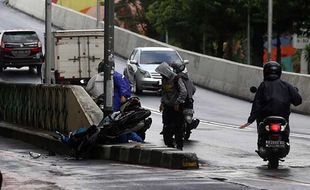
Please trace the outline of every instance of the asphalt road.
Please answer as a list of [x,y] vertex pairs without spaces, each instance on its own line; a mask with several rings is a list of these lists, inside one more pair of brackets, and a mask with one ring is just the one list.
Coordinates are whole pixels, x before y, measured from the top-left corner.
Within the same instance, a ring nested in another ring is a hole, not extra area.
[[[46,178],[43,181],[57,189],[65,189],[65,184],[80,184],[84,182],[89,185],[87,189],[91,189],[91,179],[101,176],[104,185],[108,184],[107,189],[117,189],[126,186],[144,189],[152,184],[156,190],[161,185],[168,189],[178,188],[183,189],[205,189],[205,185],[214,183],[213,179],[230,183],[230,188],[242,189],[240,185],[236,186],[231,184],[242,184],[244,188],[253,187],[260,189],[310,189],[309,165],[310,157],[309,153],[310,147],[309,141],[310,130],[308,126],[310,119],[307,115],[291,114],[291,151],[278,170],[266,170],[266,164],[254,152],[256,144],[256,133],[255,126],[242,130],[237,127],[246,121],[251,107],[250,103],[200,88],[199,87],[195,95],[195,116],[202,120],[198,128],[194,130],[190,141],[185,144],[184,151],[196,152],[202,163],[200,170],[192,171],[173,171],[156,168],[149,168],[102,161],[85,161],[81,163],[74,161],[65,161],[63,157],[48,157],[42,160],[47,162],[41,163],[28,157],[27,145],[22,144],[13,148],[16,152],[5,151],[12,149],[7,145],[1,148],[1,155],[9,155],[9,161],[13,166],[2,163],[5,176],[20,175],[19,184],[27,184],[22,181],[26,173],[30,175],[29,181],[36,183],[36,177]],[[42,34],[44,30],[44,23],[9,8],[0,3],[0,18],[6,17],[0,23],[0,29],[27,28],[35,29]],[[143,106],[150,108],[152,112],[153,123],[151,129],[147,133],[146,141],[159,145],[163,145],[162,136],[158,135],[161,130],[161,115],[158,111],[160,98],[156,93],[148,92],[139,96]],[[31,71],[25,68],[19,70],[13,69],[7,70],[0,75],[0,81],[15,82],[40,83],[40,79]],[[126,62],[120,58],[116,57],[116,70],[121,71]],[[51,172],[47,171],[41,173],[39,169],[52,167],[54,162],[61,165]],[[197,186],[188,181],[201,179],[197,181]],[[113,178],[103,172],[113,173]],[[75,185],[77,189],[84,186]],[[225,189],[225,187],[219,187],[214,189]],[[29,168],[24,170],[18,167],[24,167]],[[0,139],[2,143],[8,139]],[[14,159],[18,161],[14,166]],[[119,177],[121,182],[116,183]],[[89,168],[83,167],[90,164]],[[41,189],[48,189],[47,186]],[[170,181],[165,179],[175,179]],[[78,179],[83,182],[78,183]],[[99,178],[96,183],[100,183]],[[84,174],[88,173],[91,177]],[[136,177],[131,178],[127,175]],[[97,171],[92,174],[93,170]],[[75,189],[74,187],[68,189]]]
[[[132,165],[100,160],[75,160],[61,156],[49,156],[47,152],[16,140],[7,139],[0,137],[1,144],[0,145],[0,169],[3,174],[3,190],[32,190],[36,189],[45,190],[118,190],[122,189],[131,190],[143,190],[141,189],[155,190],[159,189],[164,190],[186,190],[208,189],[212,190],[221,189],[226,190],[249,189],[256,189],[254,188],[246,187],[240,184],[236,184],[215,179],[200,174],[203,169],[190,171],[184,170],[173,170]],[[41,157],[33,157],[38,155],[39,153]]]

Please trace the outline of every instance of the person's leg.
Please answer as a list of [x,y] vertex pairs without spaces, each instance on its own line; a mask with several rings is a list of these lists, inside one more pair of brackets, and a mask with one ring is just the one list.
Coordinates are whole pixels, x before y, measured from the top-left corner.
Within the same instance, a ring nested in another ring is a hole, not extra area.
[[174,147],[173,136],[173,134],[171,129],[171,125],[168,125],[164,127],[163,132],[163,136],[164,142],[167,147]]
[[257,120],[257,129],[258,139],[257,141],[258,151],[260,147],[263,146],[264,146],[265,142],[264,133],[264,127],[265,127],[262,122],[261,122]]
[[287,124],[287,128],[286,126],[285,132],[286,136],[284,137],[287,139],[284,139],[288,142],[289,142],[290,128],[290,126],[288,122]]
[[183,148],[183,144],[184,128],[184,121],[185,123],[184,118],[182,112],[175,112],[174,123],[174,131],[175,139],[177,146],[178,149],[182,150]]
[[169,147],[174,147],[173,140],[173,108],[171,108],[167,106],[165,106],[163,112],[163,126],[164,124],[163,131],[163,137],[165,145]]
[[2,186],[3,177],[1,171],[0,172],[0,190]]

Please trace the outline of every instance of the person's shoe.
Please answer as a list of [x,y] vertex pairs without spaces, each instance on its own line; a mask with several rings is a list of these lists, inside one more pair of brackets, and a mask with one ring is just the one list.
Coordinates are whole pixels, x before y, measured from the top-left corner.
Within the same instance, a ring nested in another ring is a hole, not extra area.
[[195,129],[197,128],[200,122],[200,120],[198,119],[197,119],[193,120],[194,121],[190,124],[189,128],[190,130]]
[[175,148],[175,147],[172,143],[171,145],[167,145],[167,147],[171,148]]
[[177,146],[177,149],[182,151],[183,149],[183,147]]

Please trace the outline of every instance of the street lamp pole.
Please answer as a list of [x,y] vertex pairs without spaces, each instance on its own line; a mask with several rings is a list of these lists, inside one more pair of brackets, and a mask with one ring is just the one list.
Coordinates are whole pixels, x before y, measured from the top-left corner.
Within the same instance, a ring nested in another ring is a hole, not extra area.
[[115,64],[114,63],[114,0],[105,0],[104,3],[104,57],[104,92],[105,96],[104,101],[104,117],[108,115],[113,112],[113,91],[114,93],[113,84],[113,76]]
[[250,1],[252,0],[248,0],[248,8],[247,23],[247,64],[250,65],[251,63],[251,38],[250,34],[251,36],[250,30],[251,26],[250,25],[250,10],[251,12],[250,5]]
[[51,75],[52,53],[52,38],[51,27],[52,29],[51,14],[52,4],[51,0],[46,0],[45,9],[45,83],[47,84],[51,84]]
[[268,0],[268,61],[272,60],[272,26],[273,10],[273,0]]
[[100,20],[100,0],[97,0],[97,3],[96,10],[97,8],[96,13],[96,22],[97,20],[96,24],[96,28],[99,28]]

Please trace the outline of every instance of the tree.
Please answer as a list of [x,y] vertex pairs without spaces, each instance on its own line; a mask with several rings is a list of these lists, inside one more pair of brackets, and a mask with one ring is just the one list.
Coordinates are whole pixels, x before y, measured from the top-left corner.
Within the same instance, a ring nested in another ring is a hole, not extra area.
[[163,36],[167,33],[168,31],[171,37],[172,35],[171,41],[175,41],[184,42],[183,40],[177,40],[182,36],[187,36],[186,31],[188,28],[187,18],[187,14],[189,10],[187,6],[187,1],[185,0],[163,0],[161,1],[156,1],[149,6],[148,11],[146,14],[146,16],[149,21],[154,27],[157,32]]
[[147,30],[145,23],[145,16],[143,7],[141,6],[141,2],[137,0],[119,0],[115,5],[116,18],[120,21],[119,25],[123,25],[123,27],[135,32],[145,34]]
[[[169,33],[169,43],[192,51],[205,53],[211,55],[233,59],[232,44],[246,38],[247,11],[250,6],[251,12],[251,40],[252,42],[251,63],[257,66],[262,66],[264,50],[264,44],[267,40],[266,36],[267,30],[268,6],[268,0],[174,0],[164,0],[158,1],[152,0],[152,2],[145,0],[143,4],[146,9],[146,18],[149,23],[156,32],[162,36],[168,31]],[[273,16],[273,30],[277,37],[278,57],[277,61],[280,61],[281,53],[281,43],[280,38],[282,34],[302,33],[310,34],[310,17],[308,16],[310,12],[310,2],[302,0],[273,0],[274,15]],[[226,45],[226,50],[225,55],[223,48],[224,42]]]
[[161,1],[157,1],[150,5],[149,10],[147,13],[147,18],[155,27],[158,32],[164,34],[167,30],[172,38],[173,36],[175,42],[179,42],[183,48],[200,52],[204,49],[202,39],[206,39],[209,43],[208,49],[214,47],[213,44],[215,44],[217,57],[223,57],[223,43],[234,37],[237,32],[239,32],[243,26],[245,22],[243,23],[245,11],[243,1],[239,0],[216,0],[212,1],[200,0],[194,0],[190,1],[186,0],[163,0]]

